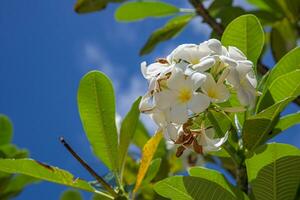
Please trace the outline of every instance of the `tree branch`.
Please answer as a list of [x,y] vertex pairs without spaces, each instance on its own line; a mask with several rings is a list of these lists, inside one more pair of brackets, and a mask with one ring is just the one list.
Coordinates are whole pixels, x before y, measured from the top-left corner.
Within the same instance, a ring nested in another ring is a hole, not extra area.
[[[223,24],[218,23],[209,13],[207,9],[203,5],[201,0],[189,0],[190,4],[195,8],[197,15],[201,16],[202,17],[204,22],[205,22],[221,37],[225,29],[224,28],[222,25]],[[265,74],[269,71],[269,67],[261,62],[261,59],[257,65],[257,69],[259,73],[263,75]],[[293,102],[299,106],[300,106],[300,97],[297,97]]]

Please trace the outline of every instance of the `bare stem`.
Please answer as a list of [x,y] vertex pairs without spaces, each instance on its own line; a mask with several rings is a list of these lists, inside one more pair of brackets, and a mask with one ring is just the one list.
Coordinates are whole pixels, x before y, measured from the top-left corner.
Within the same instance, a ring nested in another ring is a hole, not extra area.
[[118,195],[114,189],[99,175],[79,156],[65,140],[63,137],[59,137],[60,141],[64,146],[72,155],[91,175],[109,192],[114,198],[118,197]]

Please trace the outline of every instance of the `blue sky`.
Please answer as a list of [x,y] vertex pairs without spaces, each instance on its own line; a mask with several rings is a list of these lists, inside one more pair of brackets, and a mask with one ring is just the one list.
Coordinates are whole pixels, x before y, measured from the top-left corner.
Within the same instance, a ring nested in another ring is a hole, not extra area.
[[[163,25],[166,19],[150,19],[142,22],[123,24],[114,21],[113,15],[116,5],[109,6],[104,12],[85,15],[79,15],[73,12],[74,1],[44,0],[37,1],[33,0],[22,1],[12,0],[2,0],[0,10],[0,24],[2,28],[0,35],[0,59],[0,89],[1,93],[0,102],[0,112],[9,116],[14,123],[14,142],[20,147],[30,150],[32,158],[69,170],[77,176],[90,180],[90,176],[68,153],[58,141],[58,137],[62,135],[69,141],[77,152],[83,157],[101,174],[106,174],[106,168],[92,154],[79,118],[76,99],[77,89],[80,79],[86,72],[96,69],[103,71],[109,75],[113,81],[117,95],[117,109],[121,116],[126,113],[134,99],[146,91],[146,83],[140,73],[140,63],[145,60],[150,63],[156,58],[164,56],[179,44],[186,43],[198,43],[208,38],[209,28],[204,25],[199,26],[200,18],[195,19],[179,37],[161,45],[149,56],[139,57],[138,51],[153,30]],[[66,187],[45,182],[27,187],[17,200],[36,199],[55,200]],[[299,137],[300,126],[298,125],[275,139],[278,141],[290,143],[299,147]],[[299,107],[292,105],[287,109],[286,113],[298,111]],[[270,55],[265,58],[265,62],[269,65],[274,64]],[[182,3],[182,1],[176,0],[174,4]],[[87,199],[89,194],[83,193]],[[152,126],[148,120],[148,127]]]

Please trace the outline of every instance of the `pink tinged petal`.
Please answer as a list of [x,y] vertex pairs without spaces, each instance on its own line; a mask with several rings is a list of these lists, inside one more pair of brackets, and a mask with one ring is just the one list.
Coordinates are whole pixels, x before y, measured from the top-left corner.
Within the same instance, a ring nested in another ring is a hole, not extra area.
[[247,59],[243,52],[238,49],[238,48],[231,46],[229,46],[228,49],[230,57],[233,58],[233,59],[238,61],[239,60],[245,60]]
[[176,95],[177,93],[171,91],[171,90],[166,89],[154,94],[154,103],[157,107],[161,109],[165,109],[174,105],[175,104],[177,99],[176,100],[177,95]]
[[183,103],[181,104],[177,104],[173,106],[170,108],[169,119],[171,122],[181,124],[185,123],[188,119],[188,114],[187,105]]
[[222,53],[222,45],[220,41],[216,39],[212,39],[208,40],[208,47],[213,51],[219,55],[223,54]]
[[193,73],[191,76],[192,83],[193,87],[193,91],[195,91],[204,83],[206,79],[206,75],[201,73]]
[[201,59],[199,63],[194,65],[193,64],[193,69],[194,69],[199,72],[204,72],[212,67],[216,62],[214,58],[212,57],[206,57],[202,59]]
[[201,93],[197,93],[193,95],[191,100],[190,100],[188,104],[188,108],[193,112],[196,113],[200,113],[207,109],[209,107],[210,103],[210,98],[205,95]]

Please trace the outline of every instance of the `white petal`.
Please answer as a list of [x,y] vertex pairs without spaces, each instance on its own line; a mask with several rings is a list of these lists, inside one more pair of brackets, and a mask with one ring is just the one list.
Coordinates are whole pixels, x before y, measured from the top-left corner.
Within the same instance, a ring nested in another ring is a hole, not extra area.
[[207,109],[209,107],[210,103],[210,99],[205,95],[201,93],[197,93],[192,96],[192,98],[189,102],[188,106],[191,111],[195,113],[200,113]]
[[236,69],[237,68],[231,67],[228,69],[230,70],[228,75],[226,79],[230,84],[232,84],[237,90],[240,86],[240,79],[239,74]]
[[173,141],[176,141],[177,138],[179,133],[179,128],[174,125],[174,124],[169,123],[166,128],[169,139]]
[[242,88],[238,89],[237,92],[238,98],[241,104],[241,105],[246,106],[250,105],[250,101],[252,98],[251,99],[251,94],[250,94],[245,90]]
[[229,98],[230,94],[227,88],[224,84],[218,84],[215,90],[216,90],[216,95],[214,101],[214,102],[219,103],[227,101]]
[[216,151],[220,150],[220,147],[227,141],[228,137],[228,132],[227,132],[224,137],[220,138],[212,139],[214,138],[207,137],[209,136],[205,134],[201,135],[200,141],[201,140],[199,144],[202,145],[203,145],[203,151],[204,153],[212,151]]
[[176,101],[177,93],[167,89],[165,89],[160,92],[154,94],[154,103],[157,107],[161,109],[165,109],[174,105]]
[[219,55],[223,54],[222,53],[222,45],[220,41],[216,39],[212,39],[208,40],[208,47],[212,50]]
[[251,61],[245,60],[247,61],[242,61],[238,62],[238,66],[236,68],[239,73],[240,76],[242,77],[246,76],[246,74],[252,71],[253,71],[253,65]]
[[192,89],[192,81],[188,78],[186,76],[182,70],[178,69],[174,69],[172,72],[171,77],[168,79],[167,84],[168,88],[172,89],[170,90],[178,91],[182,88],[188,89]]
[[245,60],[247,59],[243,52],[238,49],[238,48],[231,46],[229,46],[228,49],[230,57],[237,61],[240,60]]
[[198,64],[193,65],[193,69],[194,69],[199,72],[204,72],[212,67],[216,62],[214,58],[212,57],[206,57],[202,59],[201,59]]
[[151,112],[150,116],[154,122],[155,122],[158,127],[164,129],[167,125],[166,117],[165,116],[163,111],[162,113],[162,111],[158,109],[154,109],[152,113]]
[[255,76],[253,71],[250,71],[246,76],[246,77],[252,86],[255,88],[257,87],[257,80]]
[[188,114],[187,105],[185,104],[177,104],[173,106],[170,109],[169,116],[169,120],[174,123],[182,124],[186,122],[188,119]]
[[201,73],[197,73],[199,72],[195,73],[191,75],[191,79],[193,83],[193,90],[195,91],[204,83],[206,79],[206,75]]
[[236,61],[226,56],[220,56],[220,60],[225,63],[229,65],[229,66],[236,67],[238,64]]
[[145,79],[148,79],[147,70],[147,66],[146,68],[147,65],[145,61],[143,62],[142,62],[140,66],[141,66],[141,70],[142,74]]
[[205,82],[201,85],[201,87],[204,93],[205,92],[208,95],[213,92],[210,91],[214,91],[217,86],[217,85],[212,75],[208,73],[206,73],[206,78]]
[[152,97],[150,93],[151,92],[149,92],[145,94],[142,98],[140,102],[139,107],[140,111],[145,113],[148,112],[152,111],[154,107],[155,106],[151,103],[151,99]]

